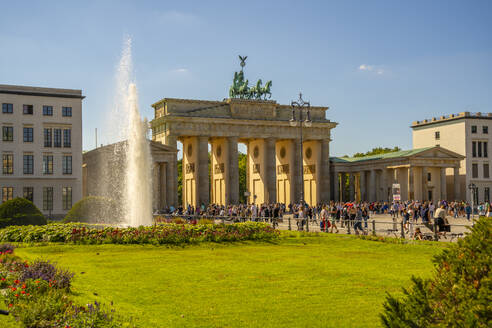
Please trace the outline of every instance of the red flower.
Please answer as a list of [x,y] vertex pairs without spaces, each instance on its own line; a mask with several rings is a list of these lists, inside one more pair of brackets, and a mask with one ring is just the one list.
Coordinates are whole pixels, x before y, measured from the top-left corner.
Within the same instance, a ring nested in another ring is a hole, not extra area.
[[9,304],[8,307],[12,307],[13,305],[14,304]]
[[18,297],[20,295],[16,294],[15,293],[15,297]]
[[21,282],[19,280],[15,280],[14,283],[14,284],[18,284]]
[[18,289],[16,287],[12,287],[11,289],[12,291],[16,291]]
[[26,287],[26,285],[24,283],[22,286],[22,289],[25,289]]
[[27,293],[25,291],[21,291],[22,295],[23,294]]

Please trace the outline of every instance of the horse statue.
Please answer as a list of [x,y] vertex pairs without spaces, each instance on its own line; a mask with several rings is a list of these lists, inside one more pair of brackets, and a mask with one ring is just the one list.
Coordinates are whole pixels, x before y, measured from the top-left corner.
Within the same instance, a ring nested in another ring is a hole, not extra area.
[[242,98],[247,98],[249,91],[249,86],[248,88],[249,81],[247,80],[245,80],[243,84],[242,82],[242,85],[240,85],[238,93],[241,99]]
[[271,98],[272,93],[271,92],[272,81],[268,81],[265,85],[266,86],[262,88],[261,92],[264,97],[263,99],[266,100],[268,94],[268,98]]
[[252,87],[250,90],[251,98],[260,99],[261,99],[262,93],[262,81],[263,80],[259,79],[256,84],[256,86]]

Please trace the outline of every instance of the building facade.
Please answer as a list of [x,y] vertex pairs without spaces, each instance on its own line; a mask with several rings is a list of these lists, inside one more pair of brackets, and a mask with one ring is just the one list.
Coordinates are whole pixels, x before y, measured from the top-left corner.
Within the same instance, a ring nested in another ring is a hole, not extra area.
[[[459,174],[460,163],[465,157],[443,148],[436,146],[431,147],[401,151],[377,155],[358,157],[332,157],[333,185],[333,193],[335,201],[379,201],[390,202],[394,200],[407,201],[405,200],[436,201],[450,198],[455,193],[461,189]],[[448,184],[446,178],[446,172],[449,168],[453,173],[453,180]],[[392,188],[395,184],[399,188]],[[395,197],[395,193],[400,196]]]
[[24,197],[32,201],[46,216],[59,217],[63,216],[82,195],[82,101],[84,97],[81,90],[47,88],[7,85],[0,85],[0,103],[2,107],[0,114],[0,124],[2,131],[2,137],[0,141],[0,151],[2,158],[2,171],[0,177],[1,198],[2,202],[18,197]]
[[[209,203],[224,204],[237,204],[239,199],[238,143],[245,143],[247,151],[246,187],[248,191],[248,202],[257,204],[281,202],[286,204],[298,202],[301,197],[301,188],[304,183],[304,198],[310,205],[330,201],[330,171],[329,146],[331,131],[337,124],[325,118],[328,107],[310,107],[311,126],[304,129],[302,164],[300,158],[300,126],[291,126],[292,108],[288,105],[280,105],[274,101],[231,98],[220,101],[211,101],[165,98],[153,104],[155,117],[151,122],[153,140],[175,148],[180,140],[183,146],[182,205],[198,206]],[[168,184],[169,190],[177,195],[177,177]],[[209,170],[209,144],[211,148],[211,167]]]
[[[125,195],[122,194],[125,180],[126,142],[119,142],[94,149],[83,154],[82,174],[83,186],[83,196],[102,196],[116,200],[116,204],[121,206],[125,201]],[[154,211],[168,208],[175,205],[177,200],[177,195],[169,187],[175,184],[173,180],[177,174],[174,170],[177,166],[177,149],[153,141],[149,141],[150,150],[152,159],[152,203]]]
[[[458,114],[453,114],[427,120],[413,122],[412,127],[412,139],[414,148],[428,147],[438,145],[459,154],[463,156],[459,170],[460,188],[456,194],[452,194],[448,186],[448,194],[453,195],[453,199],[465,199],[469,202],[490,202],[492,183],[490,172],[491,161],[488,152],[488,146],[492,140],[492,135],[488,132],[492,127],[492,113],[483,114],[479,113],[462,112]],[[454,179],[454,171],[449,168],[445,170],[448,183]],[[468,187],[471,183],[476,186],[475,195],[472,197],[472,190]]]

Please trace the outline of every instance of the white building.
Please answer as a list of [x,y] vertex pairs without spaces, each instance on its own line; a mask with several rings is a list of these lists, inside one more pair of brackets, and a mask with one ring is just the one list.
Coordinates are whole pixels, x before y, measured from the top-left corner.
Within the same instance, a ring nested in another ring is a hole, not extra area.
[[2,131],[2,137],[0,141],[0,151],[2,158],[2,168],[0,176],[0,190],[2,202],[17,197],[24,197],[30,199],[46,215],[57,217],[63,216],[82,195],[82,101],[83,97],[81,90],[62,89],[4,85],[0,85],[0,103],[2,108],[0,114],[0,124]]
[[[457,196],[450,188],[447,195],[453,195],[455,199],[465,199],[470,203],[472,199],[476,202],[490,201],[490,196],[492,185],[490,170],[491,166],[488,147],[492,140],[489,125],[492,127],[492,113],[483,114],[479,113],[462,112],[458,114],[454,114],[433,119],[413,122],[412,126],[413,134],[413,148],[418,148],[434,146],[438,145],[455,152],[466,157],[461,162],[459,171],[460,177],[460,191]],[[453,173],[452,169],[447,169],[446,174],[449,183],[453,178]],[[475,190],[475,197],[472,197],[472,192],[468,185],[473,184],[477,187]]]

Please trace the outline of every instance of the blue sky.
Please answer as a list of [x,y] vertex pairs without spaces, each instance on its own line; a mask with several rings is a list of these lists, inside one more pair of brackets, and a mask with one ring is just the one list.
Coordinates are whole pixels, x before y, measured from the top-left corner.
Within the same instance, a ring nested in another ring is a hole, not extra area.
[[329,106],[328,118],[340,124],[333,132],[332,155],[351,154],[380,146],[411,148],[411,131],[409,127],[412,121],[461,111],[492,112],[492,1],[211,1],[1,1],[0,38],[0,84],[13,84],[82,89],[86,98],[83,104],[84,150],[94,148],[94,128],[102,132],[99,141],[106,144],[103,131],[109,127],[103,118],[111,112],[115,72],[125,34],[133,38],[133,58],[142,114],[151,119],[153,114],[150,104],[164,97],[191,98],[216,100],[226,98],[233,74],[239,67],[237,55],[247,55],[246,77],[251,81],[260,78],[273,81],[273,98],[280,103],[290,103],[301,90],[310,104]]

